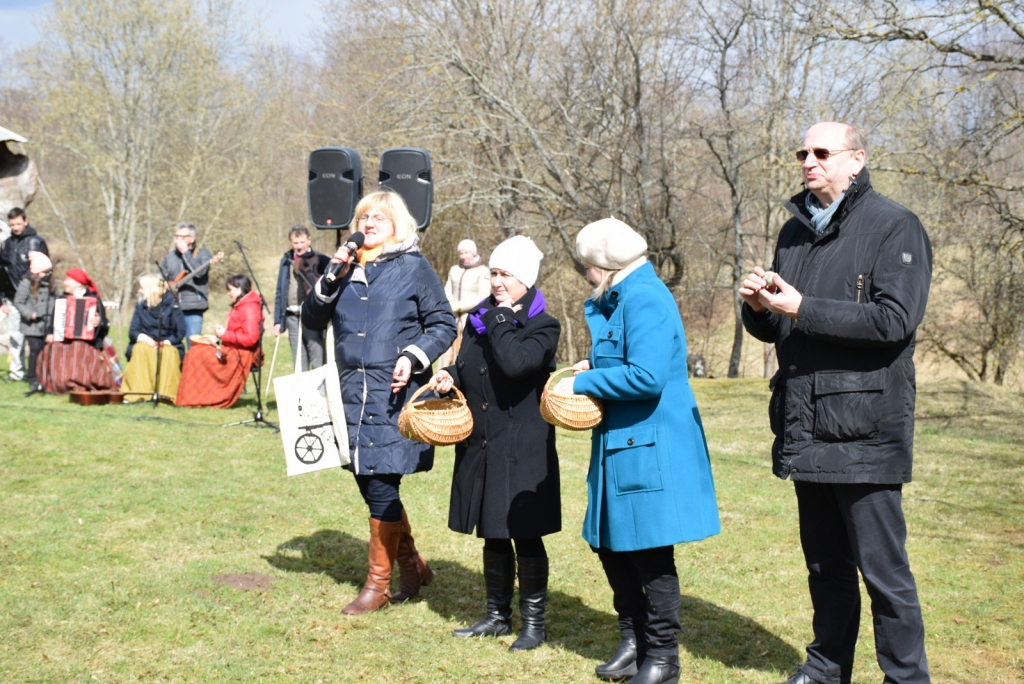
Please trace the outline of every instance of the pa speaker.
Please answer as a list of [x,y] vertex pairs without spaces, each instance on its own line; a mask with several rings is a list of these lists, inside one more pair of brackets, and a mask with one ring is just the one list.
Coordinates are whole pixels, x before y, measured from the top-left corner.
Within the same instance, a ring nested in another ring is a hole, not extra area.
[[403,199],[416,222],[418,230],[423,230],[430,226],[433,196],[433,186],[429,153],[425,149],[404,147],[387,149],[380,155],[379,188],[388,188],[398,193]]
[[310,154],[308,167],[309,171],[308,191],[309,211],[312,224],[318,229],[345,229],[353,222],[355,207],[362,195],[362,168],[360,155],[356,150],[344,147],[324,147],[315,150]]

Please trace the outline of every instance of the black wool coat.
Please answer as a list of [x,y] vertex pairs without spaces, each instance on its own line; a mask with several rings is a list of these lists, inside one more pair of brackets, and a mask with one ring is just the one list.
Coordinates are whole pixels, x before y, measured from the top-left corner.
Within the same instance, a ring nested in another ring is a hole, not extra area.
[[484,538],[536,538],[561,530],[560,479],[554,427],[545,422],[539,413],[539,403],[543,387],[555,367],[554,358],[560,335],[560,323],[544,311],[521,323],[513,322],[515,317],[524,320],[537,291],[532,287],[521,301],[523,309],[515,315],[508,308],[496,308],[492,297],[481,305],[489,309],[482,317],[488,331],[481,336],[471,323],[467,323],[456,363],[446,369],[467,399],[475,424],[469,438],[456,446],[448,525],[453,531],[470,534],[476,527],[477,535]]
[[765,311],[758,313],[745,303],[742,310],[744,326],[756,339],[775,344],[780,368],[771,382],[770,423],[774,434],[773,463],[776,476],[809,482],[897,484],[911,481],[916,388],[914,362],[915,334],[926,310],[932,270],[932,248],[923,226],[912,212],[873,190],[866,168],[858,175],[823,234],[815,237],[804,203],[807,191],[796,195],[786,207],[795,215],[783,226],[778,239],[772,269],[803,295],[797,319]]

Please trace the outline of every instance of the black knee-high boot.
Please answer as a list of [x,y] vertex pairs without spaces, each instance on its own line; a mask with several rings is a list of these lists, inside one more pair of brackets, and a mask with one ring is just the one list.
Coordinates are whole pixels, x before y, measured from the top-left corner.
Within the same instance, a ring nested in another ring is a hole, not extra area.
[[608,661],[595,667],[595,674],[601,679],[616,680],[635,675],[643,661],[646,649],[646,641],[644,632],[647,616],[647,606],[642,581],[628,554],[614,552],[603,548],[597,550],[605,574],[613,593],[613,605],[618,617],[620,640],[615,652]]
[[678,578],[672,565],[671,572],[657,571],[650,572],[650,568],[640,568],[640,574],[644,581],[644,589],[647,601],[647,623],[644,630],[644,637],[647,642],[647,653],[635,676],[629,680],[632,684],[676,684],[681,671],[676,634],[680,628],[679,614],[681,607],[681,598]]
[[463,637],[486,636],[502,636],[511,633],[511,604],[514,590],[515,568],[515,553],[499,553],[484,549],[483,554],[483,562],[486,591],[487,613],[484,619],[471,626],[453,631],[453,636]]
[[546,638],[545,618],[549,568],[548,557],[527,557],[519,556],[517,560],[518,564],[519,590],[520,595],[519,604],[522,626],[521,634],[510,647],[511,651],[536,649]]

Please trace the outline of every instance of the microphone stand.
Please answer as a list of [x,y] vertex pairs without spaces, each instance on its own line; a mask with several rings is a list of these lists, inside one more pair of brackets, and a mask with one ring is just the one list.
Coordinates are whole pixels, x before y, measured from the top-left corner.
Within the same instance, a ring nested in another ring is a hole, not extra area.
[[[263,357],[263,346],[262,341],[264,330],[261,321],[257,349],[257,361],[254,376],[256,392],[257,406],[256,410],[251,418],[222,425],[221,427],[227,427],[252,423],[256,427],[264,427],[272,429],[276,432],[280,431],[278,426],[264,418],[264,414],[261,395],[261,388]],[[262,309],[269,315],[270,311],[257,280],[245,253],[246,248],[240,241],[234,240],[235,244],[238,248],[246,269],[260,297]]]
[[[163,346],[162,333],[162,329],[165,312],[163,304],[163,294],[161,298],[157,329],[156,365],[154,381],[154,387],[151,400],[155,408],[158,404],[161,397],[159,393],[159,384],[161,364],[161,355]],[[163,271],[161,264],[157,260],[156,264],[163,283],[167,287],[167,291],[172,293],[173,300],[172,309],[177,309],[180,304],[179,294],[172,288],[166,274]]]

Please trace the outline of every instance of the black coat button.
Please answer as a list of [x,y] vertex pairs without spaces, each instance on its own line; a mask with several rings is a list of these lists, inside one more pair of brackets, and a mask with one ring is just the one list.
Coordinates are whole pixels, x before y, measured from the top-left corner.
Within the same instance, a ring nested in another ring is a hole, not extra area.
[[456,365],[457,365],[457,368],[461,370],[465,365],[465,361],[463,360],[459,360]]
[[609,339],[613,337],[613,334],[610,330],[607,334],[607,336]]
[[481,449],[485,449],[487,445],[487,442],[485,438],[481,443]]
[[788,369],[790,373],[795,372],[796,372],[797,368],[797,366],[795,365],[790,365]]
[[484,402],[481,407],[482,410],[486,412],[488,409],[488,403],[486,402]]
[[631,446],[634,444],[634,440],[633,438],[629,438],[627,441],[627,445]]
[[483,375],[485,374],[487,370],[486,367],[481,367],[479,371],[481,375]]
[[616,291],[611,292],[611,298],[617,298],[618,296],[618,292]]
[[788,436],[785,440],[785,442],[787,445],[791,445],[793,443],[793,439],[789,437]]

